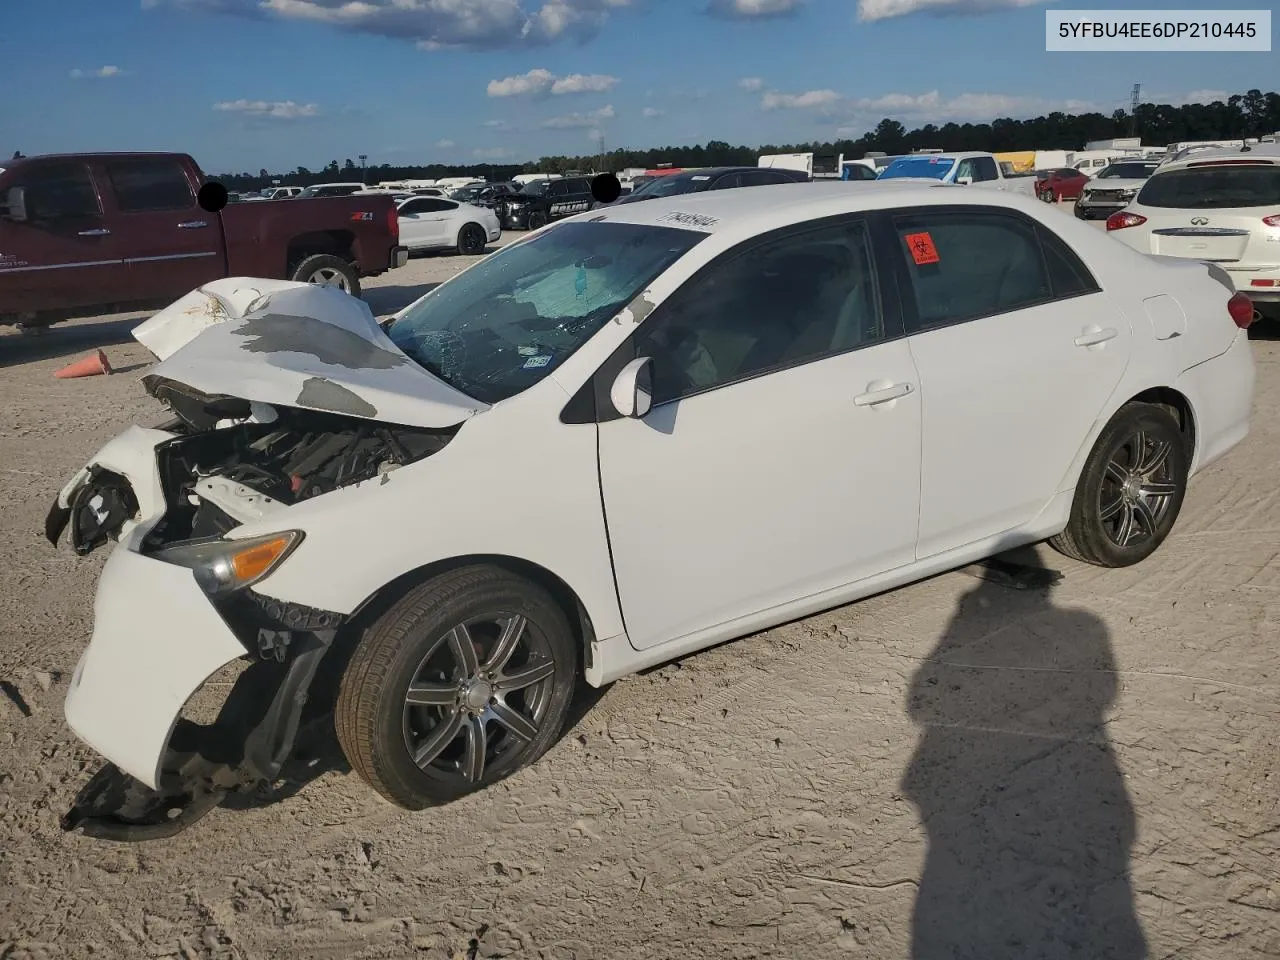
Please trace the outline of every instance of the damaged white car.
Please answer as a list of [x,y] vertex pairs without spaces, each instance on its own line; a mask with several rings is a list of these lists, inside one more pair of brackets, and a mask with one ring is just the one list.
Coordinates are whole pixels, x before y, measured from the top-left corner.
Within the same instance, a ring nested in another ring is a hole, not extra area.
[[[1189,478],[1247,435],[1255,372],[1245,329],[1252,318],[1216,267],[1143,256],[1029,198],[882,183],[859,189],[844,183],[717,192],[587,213],[527,236],[456,276],[379,326],[363,303],[331,288],[244,278],[209,283],[145,323],[134,333],[160,360],[142,382],[174,415],[161,427],[133,427],[106,445],[59,493],[46,532],[82,554],[115,540],[98,588],[92,639],[71,680],[65,714],[74,731],[108,760],[63,822],[105,836],[155,836],[181,828],[232,790],[277,778],[307,711],[331,720],[352,769],[392,803],[416,809],[485,787],[537,758],[558,738],[579,676],[596,685],[732,638],[1046,538],[1075,558],[1111,567],[1140,562],[1173,528]],[[194,695],[229,662],[245,666],[212,723],[187,715]]]

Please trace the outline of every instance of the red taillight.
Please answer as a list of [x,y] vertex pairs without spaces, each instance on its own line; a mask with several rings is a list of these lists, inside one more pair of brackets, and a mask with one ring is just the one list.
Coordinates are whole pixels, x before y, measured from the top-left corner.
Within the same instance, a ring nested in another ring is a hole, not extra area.
[[1253,303],[1245,294],[1237,292],[1229,300],[1227,305],[1228,311],[1236,325],[1241,329],[1248,329],[1253,320],[1255,309]]
[[1106,225],[1106,230],[1111,231],[1140,225],[1146,222],[1146,217],[1125,211],[1120,211],[1107,218]]
[[399,237],[398,210],[394,204],[388,208],[387,215],[388,227],[392,240],[393,245],[398,245]]
[[1272,227],[1280,227],[1280,213],[1262,218],[1262,222],[1266,225]]
[[1254,287],[1280,287],[1280,280],[1272,279],[1254,279],[1250,281],[1250,285]]

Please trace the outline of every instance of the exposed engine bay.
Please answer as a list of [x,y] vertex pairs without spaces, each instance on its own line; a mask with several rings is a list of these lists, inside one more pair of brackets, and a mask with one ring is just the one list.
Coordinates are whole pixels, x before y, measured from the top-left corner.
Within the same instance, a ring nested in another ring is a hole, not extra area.
[[[133,554],[164,558],[164,551],[219,539],[236,527],[349,485],[372,481],[442,450],[459,428],[432,429],[388,424],[341,414],[205,394],[177,382],[152,376],[143,380],[148,393],[168,406],[174,417],[157,428],[138,430],[138,439],[154,447],[153,460],[140,451],[132,462],[106,457],[109,466],[93,461],[70,485],[48,515],[45,534],[55,546],[66,528],[74,551],[83,555],[112,540],[129,540]],[[62,821],[63,828],[106,839],[143,840],[173,835],[213,809],[227,793],[274,780],[292,753],[301,728],[325,717],[331,708],[331,669],[321,667],[348,619],[345,615],[272,598],[244,589],[207,597],[212,612],[246,664],[212,724],[201,724],[179,714],[163,748],[155,789],[109,762],[90,780]],[[130,534],[128,523],[146,518],[154,522]],[[199,613],[188,604],[178,613],[180,623]],[[144,465],[153,482],[140,482]]]
[[149,393],[169,406],[177,420],[163,427],[181,436],[157,449],[159,468],[170,510],[146,539],[144,550],[181,540],[220,535],[245,522],[259,518],[281,508],[353,484],[371,480],[440,451],[455,432],[383,424],[344,415],[262,404],[230,397],[204,395],[183,384],[149,378],[144,382]]

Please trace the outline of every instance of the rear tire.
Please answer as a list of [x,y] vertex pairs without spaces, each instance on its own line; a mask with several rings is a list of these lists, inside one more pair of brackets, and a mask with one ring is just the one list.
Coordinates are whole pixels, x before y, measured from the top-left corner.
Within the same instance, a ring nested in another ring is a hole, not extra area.
[[[488,786],[538,759],[560,737],[577,679],[577,645],[568,618],[554,599],[540,587],[497,566],[477,565],[452,570],[411,589],[364,632],[342,676],[335,711],[335,728],[341,748],[355,772],[387,800],[408,810],[445,803]],[[505,657],[498,650],[503,636],[510,638]]]
[[1164,406],[1135,402],[1123,406],[1103,430],[1090,453],[1079,479],[1066,529],[1048,541],[1058,551],[1077,560],[1099,566],[1115,568],[1136,564],[1147,558],[1164,542],[1177,520],[1188,484],[1189,455],[1176,419]]
[[457,250],[460,255],[472,256],[482,254],[487,242],[487,235],[483,227],[475,223],[467,223],[460,229],[457,242]]
[[291,280],[336,287],[358,298],[361,294],[360,282],[355,270],[351,263],[337,256],[326,254],[319,254],[306,257],[296,265],[290,277]]

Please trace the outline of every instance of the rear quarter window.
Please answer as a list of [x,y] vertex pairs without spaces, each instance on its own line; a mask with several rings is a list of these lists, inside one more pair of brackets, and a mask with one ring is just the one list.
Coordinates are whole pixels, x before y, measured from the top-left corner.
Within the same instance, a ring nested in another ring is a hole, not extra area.
[[1230,209],[1280,205],[1280,163],[1254,165],[1227,165],[1184,169],[1158,173],[1147,180],[1137,198],[1139,204],[1152,207],[1190,209]]

